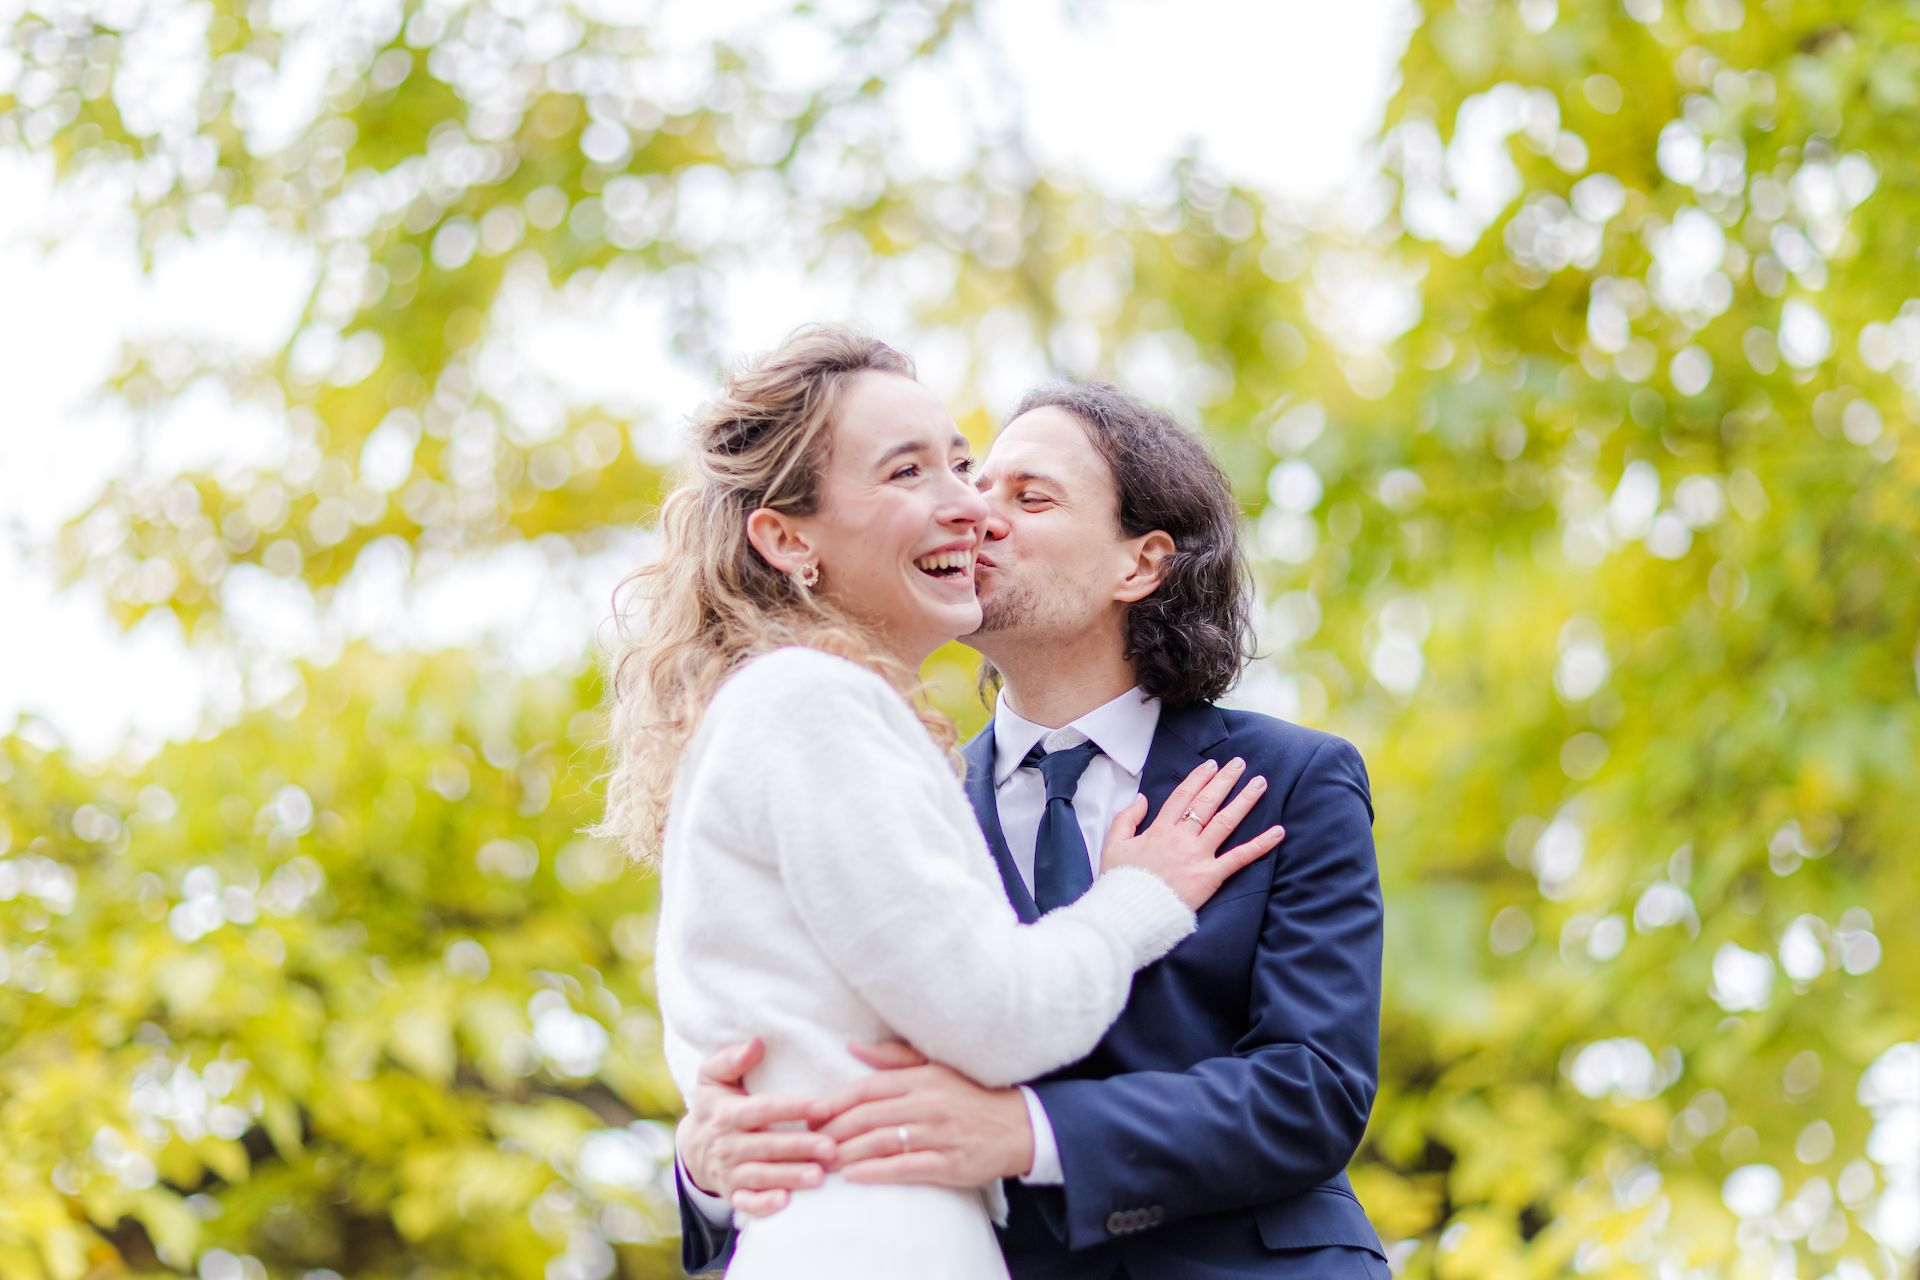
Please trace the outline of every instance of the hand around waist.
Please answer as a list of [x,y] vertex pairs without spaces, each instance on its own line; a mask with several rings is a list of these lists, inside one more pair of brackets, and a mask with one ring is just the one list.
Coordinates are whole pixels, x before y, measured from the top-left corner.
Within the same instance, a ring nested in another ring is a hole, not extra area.
[[801,1130],[774,1130],[771,1126],[787,1123],[823,1123],[830,1115],[816,1099],[776,1095],[748,1096],[741,1081],[765,1054],[764,1043],[757,1038],[723,1048],[704,1061],[687,1113],[676,1130],[676,1149],[684,1173],[700,1191],[727,1199],[738,1212],[764,1216],[785,1207],[792,1191],[819,1186],[835,1153],[835,1143],[823,1134]]
[[969,1188],[1028,1173],[1033,1164],[1034,1142],[1025,1101],[1017,1088],[987,1088],[951,1068],[929,1060],[908,1045],[897,1043],[849,1046],[854,1056],[876,1071],[824,1102],[823,1110],[832,1118],[815,1124],[820,1133],[834,1141],[836,1152],[827,1167],[858,1183],[914,1183]]

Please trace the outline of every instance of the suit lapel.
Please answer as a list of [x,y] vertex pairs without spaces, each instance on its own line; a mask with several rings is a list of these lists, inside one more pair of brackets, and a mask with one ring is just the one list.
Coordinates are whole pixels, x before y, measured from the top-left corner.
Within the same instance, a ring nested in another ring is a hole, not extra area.
[[[1205,751],[1227,736],[1225,719],[1214,705],[1203,704],[1191,707],[1163,709],[1141,777],[1141,791],[1149,799],[1148,823],[1153,819],[1173,789],[1203,760]],[[994,737],[991,723],[962,749],[967,766],[965,788],[986,842],[999,870],[1008,897],[1022,921],[1033,922],[1040,914],[1010,854],[1000,820],[994,783]]]
[[1141,775],[1141,792],[1149,799],[1149,809],[1143,827],[1153,820],[1173,789],[1199,765],[1208,749],[1226,737],[1227,730],[1224,718],[1216,707],[1208,704],[1179,708],[1164,707]]
[[992,725],[990,724],[962,749],[966,764],[965,788],[978,822],[1001,875],[1008,897],[1022,921],[1031,923],[1039,918],[1039,912],[1021,877],[1008,849],[999,816],[994,780],[995,743]]

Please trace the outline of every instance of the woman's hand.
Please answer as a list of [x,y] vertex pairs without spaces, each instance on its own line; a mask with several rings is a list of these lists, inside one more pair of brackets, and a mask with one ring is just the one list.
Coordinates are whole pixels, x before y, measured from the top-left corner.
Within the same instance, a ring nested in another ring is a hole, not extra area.
[[1216,852],[1252,810],[1267,788],[1264,777],[1254,776],[1228,804],[1221,805],[1247,766],[1238,756],[1223,767],[1206,760],[1172,792],[1154,822],[1143,832],[1137,829],[1147,810],[1147,797],[1139,795],[1113,820],[1102,853],[1102,871],[1130,865],[1162,877],[1191,910],[1201,907],[1228,878],[1278,845],[1285,835],[1283,827],[1275,826],[1221,854]]

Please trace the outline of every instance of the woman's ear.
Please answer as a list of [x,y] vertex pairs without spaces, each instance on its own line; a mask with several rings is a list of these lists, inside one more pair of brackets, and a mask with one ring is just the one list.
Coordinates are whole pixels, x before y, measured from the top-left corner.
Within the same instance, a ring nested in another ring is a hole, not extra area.
[[1125,603],[1134,603],[1152,594],[1162,584],[1176,548],[1173,538],[1164,531],[1154,530],[1135,540],[1134,557],[1114,597]]
[[750,543],[763,559],[777,571],[786,574],[798,574],[815,560],[810,544],[802,531],[797,528],[789,515],[762,506],[751,512],[747,519],[746,532]]

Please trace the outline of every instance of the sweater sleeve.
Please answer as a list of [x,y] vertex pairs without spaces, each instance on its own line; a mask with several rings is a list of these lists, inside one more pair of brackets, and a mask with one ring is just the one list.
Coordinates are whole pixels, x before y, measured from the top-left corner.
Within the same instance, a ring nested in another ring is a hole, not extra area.
[[956,829],[940,791],[956,784],[927,753],[923,729],[907,703],[877,676],[842,660],[807,651],[781,652],[750,665],[715,700],[709,761],[726,766],[741,811],[753,811],[802,924],[836,970],[896,1033],[930,1056],[988,1085],[1010,1084],[1046,1073],[1089,1053],[1127,1001],[1133,971],[1162,956],[1195,928],[1194,915],[1162,880],[1136,868],[1104,873],[1080,900],[1030,925],[1021,924],[997,883],[969,863],[981,855],[977,837]]

